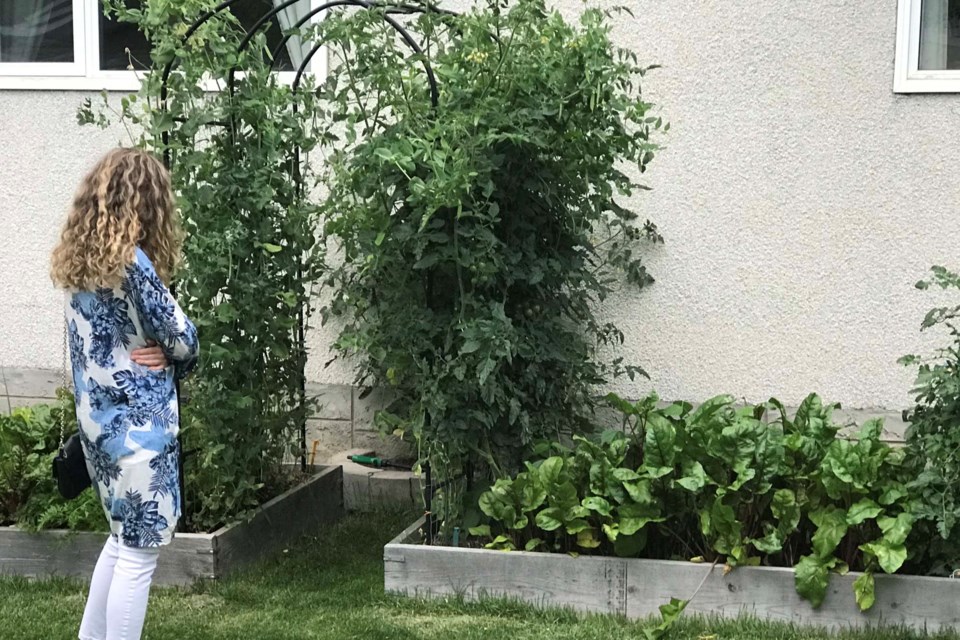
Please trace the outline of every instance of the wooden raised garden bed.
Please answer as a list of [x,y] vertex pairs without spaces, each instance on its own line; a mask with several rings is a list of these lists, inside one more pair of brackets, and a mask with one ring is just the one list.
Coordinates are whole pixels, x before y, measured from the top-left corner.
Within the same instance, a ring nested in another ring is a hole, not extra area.
[[[234,523],[208,534],[182,533],[161,553],[154,582],[163,585],[187,585],[198,579],[219,579],[244,566],[289,545],[304,535],[316,532],[321,526],[335,522],[343,515],[342,469],[338,467],[321,468],[306,482],[269,501],[256,511],[250,519]],[[61,531],[26,532],[14,527],[0,527],[0,575],[19,575],[31,577],[62,576],[89,578],[106,537],[105,533],[84,533]]]
[[528,552],[508,552],[423,545],[420,532],[424,525],[422,518],[384,547],[385,587],[388,592],[425,597],[460,595],[472,600],[482,597],[505,597],[543,606],[572,608],[578,611],[621,615],[635,619],[658,615],[658,607],[674,598],[688,599],[710,572],[699,593],[686,609],[686,613],[734,617],[744,613],[764,619],[830,628],[899,625],[932,631],[960,627],[960,579],[907,576],[876,576],[876,603],[868,613],[859,613],[851,586],[859,574],[832,576],[827,599],[819,609],[814,609],[795,592],[793,570],[781,568],[739,568],[725,576],[721,567],[681,562],[588,556],[575,557],[559,554]]

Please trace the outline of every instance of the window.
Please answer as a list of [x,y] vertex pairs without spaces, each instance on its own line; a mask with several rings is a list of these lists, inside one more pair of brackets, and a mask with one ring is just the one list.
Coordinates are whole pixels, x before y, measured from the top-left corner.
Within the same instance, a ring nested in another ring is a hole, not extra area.
[[[145,37],[132,25],[109,20],[102,14],[100,0],[0,0],[0,89],[25,89],[136,90],[140,84],[136,73],[129,68],[142,70],[150,67],[150,49]],[[284,29],[290,29],[313,8],[321,4],[316,0],[301,0],[296,4],[283,9],[265,31],[270,48],[275,47],[282,39]],[[230,8],[245,28],[249,29],[267,12],[283,0],[241,0]],[[299,67],[313,46],[294,37],[290,39],[275,66],[279,71],[290,73]],[[321,72],[322,61],[318,56],[310,71]]]
[[83,0],[0,0],[0,74],[20,76],[36,73],[40,75],[74,75],[81,72],[83,55],[82,29],[78,17]]
[[960,0],[899,0],[899,8],[894,90],[899,93],[949,92],[960,92]]

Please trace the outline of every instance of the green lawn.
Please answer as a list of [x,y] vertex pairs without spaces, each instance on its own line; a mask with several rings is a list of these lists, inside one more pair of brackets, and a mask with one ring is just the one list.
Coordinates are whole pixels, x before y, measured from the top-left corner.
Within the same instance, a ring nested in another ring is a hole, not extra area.
[[[639,624],[608,617],[580,617],[567,612],[540,611],[503,601],[468,604],[453,600],[429,603],[386,596],[382,588],[382,545],[411,520],[407,515],[382,515],[374,517],[352,516],[317,539],[311,539],[246,574],[218,584],[201,584],[189,589],[155,589],[145,635],[146,640],[239,639],[246,640],[326,639],[401,640],[410,639],[479,640],[548,638],[552,639],[605,640],[644,638]],[[84,585],[61,580],[33,583],[17,579],[0,580],[0,637],[4,640],[74,640],[84,601]],[[674,640],[810,640],[833,638],[856,640],[905,640],[922,637],[900,631],[832,634],[752,621],[724,622],[705,620],[687,620],[668,636]],[[959,636],[937,636],[959,640]]]

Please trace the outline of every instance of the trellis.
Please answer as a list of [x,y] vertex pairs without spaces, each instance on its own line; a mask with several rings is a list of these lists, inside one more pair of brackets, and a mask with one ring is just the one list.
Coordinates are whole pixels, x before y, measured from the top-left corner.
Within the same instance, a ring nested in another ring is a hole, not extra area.
[[[273,72],[281,53],[293,37],[301,37],[303,29],[314,23],[322,14],[337,8],[351,8],[377,11],[385,22],[390,26],[421,63],[428,84],[431,107],[435,110],[438,106],[439,92],[436,76],[421,46],[395,16],[424,14],[429,12],[441,15],[456,16],[457,12],[426,4],[387,3],[364,0],[330,0],[308,11],[301,19],[285,31],[282,38],[273,49],[269,61],[269,68]],[[300,388],[300,403],[306,403],[306,310],[302,301],[297,308],[297,328],[296,343],[299,356],[298,368]],[[250,46],[257,34],[265,30],[280,13],[303,0],[285,0],[262,15],[251,27],[238,45],[238,53],[242,53]],[[242,0],[225,0],[200,16],[183,35],[183,43],[187,44],[205,24]],[[312,61],[327,43],[319,40],[313,43],[296,70],[291,86],[294,96],[299,91]],[[169,78],[179,62],[178,56],[166,62],[161,75],[160,110],[166,112],[168,108]],[[303,193],[304,185],[300,147],[295,145],[289,173],[299,193]],[[299,463],[302,471],[307,469],[306,416],[299,423]],[[169,149],[170,131],[164,131],[161,135],[164,163],[170,168],[174,161]],[[235,94],[237,73],[243,70],[235,66],[228,72],[227,89],[231,95]],[[211,125],[229,128],[236,127],[236,122],[215,120]],[[430,502],[435,489],[427,478],[427,502]],[[185,496],[183,484],[183,459],[180,460],[181,496]],[[183,123],[183,118],[174,118],[174,123]],[[296,114],[297,106],[294,101],[292,108]],[[302,276],[302,263],[299,271]]]

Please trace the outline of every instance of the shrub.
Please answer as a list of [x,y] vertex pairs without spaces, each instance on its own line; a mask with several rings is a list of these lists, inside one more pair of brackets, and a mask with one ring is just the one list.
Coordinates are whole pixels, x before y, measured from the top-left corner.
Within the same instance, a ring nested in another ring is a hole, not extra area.
[[[904,414],[910,425],[907,431],[907,445],[912,457],[920,461],[921,471],[909,488],[922,498],[920,515],[924,518],[922,529],[918,530],[917,542],[927,542],[928,564],[933,564],[933,573],[948,574],[955,570],[960,559],[960,416],[960,332],[956,323],[960,315],[960,306],[933,308],[922,321],[921,330],[945,329],[951,342],[928,357],[913,355],[901,358],[901,363],[919,368],[915,387],[916,405]],[[931,279],[918,282],[917,287],[924,290],[935,287],[947,290],[960,289],[960,276],[938,265],[932,269]]]
[[643,241],[660,241],[656,228],[622,206],[625,199],[643,188],[627,172],[644,172],[657,148],[652,138],[663,123],[641,97],[639,82],[647,69],[609,39],[611,13],[590,9],[575,26],[537,0],[517,0],[508,8],[492,2],[458,18],[429,12],[414,21],[440,88],[437,108],[431,108],[426,77],[375,11],[330,18],[323,27],[337,63],[323,90],[331,105],[329,194],[323,206],[326,236],[341,249],[342,261],[329,278],[333,298],[325,312],[343,322],[337,345],[342,354],[357,357],[359,386],[389,388],[394,401],[376,419],[386,431],[415,437],[422,457],[449,478],[475,464],[498,476],[516,469],[534,441],[588,430],[597,401],[595,387],[618,375],[642,375],[641,370],[607,354],[624,340],[619,328],[602,320],[597,309],[623,278],[639,288],[652,281],[641,260]]
[[[129,7],[121,0],[105,2],[106,10],[121,21],[134,23],[151,39],[152,69],[138,94],[122,98],[118,115],[111,116],[111,104],[95,111],[88,101],[79,113],[80,122],[104,125],[116,116],[137,133],[138,144],[169,160],[185,229],[184,267],[177,279],[177,296],[198,329],[202,353],[197,373],[185,384],[191,401],[184,407],[182,441],[187,452],[185,522],[193,530],[209,530],[261,504],[265,490],[278,480],[284,455],[299,453],[297,433],[310,407],[302,393],[306,355],[299,331],[299,315],[309,316],[311,289],[322,267],[322,251],[316,240],[317,208],[306,200],[309,164],[299,162],[298,148],[305,159],[314,144],[315,95],[309,78],[297,94],[269,71],[270,54],[261,33],[244,52],[238,48],[246,33],[228,10],[205,22],[191,39],[183,41],[187,27],[216,2],[153,0]],[[177,62],[164,93],[161,69],[176,56]],[[232,90],[226,90],[234,70],[238,72]],[[218,84],[222,91],[206,91],[210,83]]]

